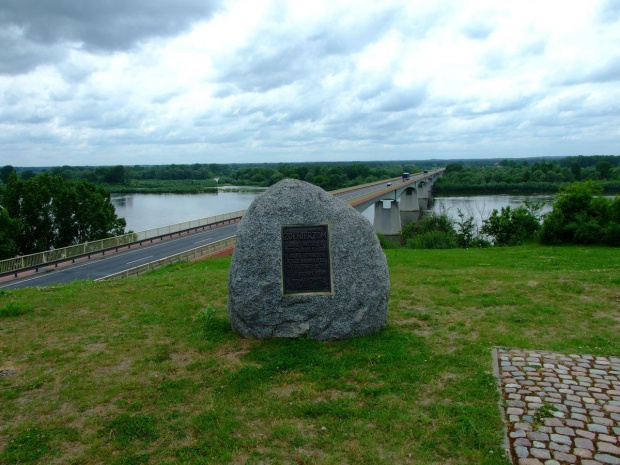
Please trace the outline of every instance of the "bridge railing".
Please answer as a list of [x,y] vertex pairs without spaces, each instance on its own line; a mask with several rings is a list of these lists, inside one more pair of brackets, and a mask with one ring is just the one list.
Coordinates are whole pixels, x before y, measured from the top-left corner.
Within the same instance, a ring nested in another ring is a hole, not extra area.
[[136,233],[137,237],[135,241],[141,241],[176,233],[187,230],[195,229],[212,224],[218,223],[243,216],[247,210],[241,210],[210,217],[185,222],[168,226],[156,228]]
[[120,247],[142,241],[197,228],[229,220],[243,216],[246,210],[232,212],[200,219],[162,227],[84,243],[62,248],[17,257],[0,261],[0,275],[26,269],[33,268],[60,261]]
[[125,278],[132,276],[137,276],[173,263],[184,261],[190,261],[205,257],[213,256],[229,249],[233,248],[236,241],[236,235],[228,238],[193,249],[155,261],[141,265],[110,275],[98,279],[95,281],[102,281],[114,279]]

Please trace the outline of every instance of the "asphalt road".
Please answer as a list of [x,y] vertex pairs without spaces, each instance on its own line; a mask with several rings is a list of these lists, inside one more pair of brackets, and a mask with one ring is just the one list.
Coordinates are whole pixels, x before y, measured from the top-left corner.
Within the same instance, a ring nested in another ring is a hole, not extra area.
[[[90,279],[94,280],[147,263],[165,258],[188,250],[236,235],[237,223],[217,228],[198,232],[185,236],[177,237],[131,249],[123,249],[116,253],[105,255],[93,255],[91,259],[72,264],[67,263],[57,266],[41,267],[38,272],[27,274],[22,277],[0,283],[0,289],[40,286],[70,282],[76,280]],[[388,180],[379,184],[350,192],[345,192],[337,196],[344,201],[378,190],[386,188]],[[390,181],[395,185],[401,180]]]
[[402,183],[402,180],[398,179],[400,180],[388,181],[383,182],[377,185],[371,186],[348,192],[345,192],[337,195],[338,198],[344,201],[350,200],[350,199],[364,195],[379,190],[383,189],[387,187],[388,182],[391,182],[395,187],[397,183]]
[[237,224],[229,224],[221,227],[171,239],[151,244],[146,243],[140,247],[128,249],[123,249],[117,253],[105,255],[93,255],[92,259],[74,264],[60,265],[57,269],[53,265],[45,268],[40,268],[38,273],[25,276],[0,284],[0,289],[15,288],[34,286],[47,286],[52,284],[65,283],[80,279],[90,279],[94,280],[140,265],[154,261],[236,235]]

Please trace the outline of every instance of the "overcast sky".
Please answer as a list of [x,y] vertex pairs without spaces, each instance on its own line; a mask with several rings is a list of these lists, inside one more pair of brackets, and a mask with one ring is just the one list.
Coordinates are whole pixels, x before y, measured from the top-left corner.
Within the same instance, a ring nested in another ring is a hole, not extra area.
[[421,1],[255,0],[0,0],[0,165],[25,166],[371,160],[450,158],[520,157],[548,155],[620,154],[620,0]]

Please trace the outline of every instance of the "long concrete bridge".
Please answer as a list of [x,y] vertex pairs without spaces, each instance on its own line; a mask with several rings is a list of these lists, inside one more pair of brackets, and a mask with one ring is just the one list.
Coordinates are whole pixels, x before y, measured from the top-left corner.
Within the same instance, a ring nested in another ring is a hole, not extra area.
[[[37,258],[37,263],[31,262],[25,267],[27,256],[11,260],[22,260],[22,266],[0,269],[0,288],[39,286],[68,282],[78,279],[103,279],[132,269],[139,265],[160,262],[170,257],[185,254],[235,237],[238,222],[244,212],[237,212],[207,219],[198,220],[119,237],[118,243],[113,244],[114,238],[103,240],[100,248],[92,249],[88,248],[91,244],[81,244],[70,248],[51,251],[45,258]],[[397,234],[404,225],[421,211],[427,209],[432,184],[444,172],[440,170],[412,175],[410,179],[404,180],[396,178],[361,186],[357,186],[330,192],[361,212],[374,204],[375,212],[375,230],[387,235]],[[69,254],[70,249],[76,249],[77,253]]]
[[427,173],[417,174],[407,179],[387,183],[385,188],[371,192],[365,195],[358,196],[346,201],[360,212],[362,212],[374,204],[374,225],[376,231],[385,235],[396,235],[400,233],[402,227],[419,218],[421,211],[428,210],[431,197],[431,190],[433,183],[443,174],[444,168]]

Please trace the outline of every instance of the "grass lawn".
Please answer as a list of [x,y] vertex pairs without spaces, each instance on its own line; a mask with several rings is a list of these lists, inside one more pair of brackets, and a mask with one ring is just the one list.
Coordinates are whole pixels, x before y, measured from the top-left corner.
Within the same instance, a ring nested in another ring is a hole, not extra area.
[[497,404],[499,396],[492,372],[491,348],[496,346],[620,356],[620,248],[527,246],[478,250],[387,250],[392,286],[387,329],[374,336],[328,343],[305,340],[243,341],[230,330],[226,314],[228,257],[172,266],[138,278],[103,283],[79,282],[63,286],[0,293],[0,463],[125,464],[221,463],[392,464],[506,464],[502,449],[503,426]]

